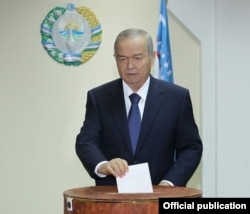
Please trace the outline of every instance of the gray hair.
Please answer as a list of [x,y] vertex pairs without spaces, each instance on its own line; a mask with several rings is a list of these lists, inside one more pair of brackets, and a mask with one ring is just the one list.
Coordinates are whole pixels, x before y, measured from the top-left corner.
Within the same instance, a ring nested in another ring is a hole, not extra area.
[[154,50],[153,49],[153,42],[151,37],[148,32],[145,31],[141,29],[127,29],[121,32],[120,32],[116,38],[114,45],[114,52],[116,55],[116,51],[118,42],[122,40],[123,39],[131,37],[142,36],[147,40],[148,52],[149,55],[153,55]]

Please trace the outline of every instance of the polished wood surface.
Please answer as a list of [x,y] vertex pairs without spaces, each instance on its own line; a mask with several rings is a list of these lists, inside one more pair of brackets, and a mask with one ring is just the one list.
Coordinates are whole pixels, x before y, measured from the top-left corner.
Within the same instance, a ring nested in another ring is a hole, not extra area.
[[[128,213],[137,214],[158,214],[158,198],[189,198],[202,197],[202,193],[200,190],[192,188],[180,187],[157,186],[153,186],[153,193],[138,193],[124,194],[118,193],[117,186],[91,186],[89,187],[84,187],[71,189],[64,191],[64,214],[96,214],[100,213],[105,214],[130,214]],[[72,210],[70,209],[70,205],[68,205],[68,198],[72,199]]]

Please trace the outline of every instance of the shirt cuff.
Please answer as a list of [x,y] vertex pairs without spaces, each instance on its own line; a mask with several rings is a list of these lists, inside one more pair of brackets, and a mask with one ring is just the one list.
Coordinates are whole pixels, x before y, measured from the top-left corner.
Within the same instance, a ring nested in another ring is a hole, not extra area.
[[161,183],[166,183],[170,185],[170,186],[174,186],[174,184],[170,181],[166,180],[162,180]]
[[109,161],[101,161],[101,162],[97,164],[94,171],[97,176],[102,178],[106,177],[106,175],[99,173],[98,174],[98,169],[100,166],[101,165],[108,162]]

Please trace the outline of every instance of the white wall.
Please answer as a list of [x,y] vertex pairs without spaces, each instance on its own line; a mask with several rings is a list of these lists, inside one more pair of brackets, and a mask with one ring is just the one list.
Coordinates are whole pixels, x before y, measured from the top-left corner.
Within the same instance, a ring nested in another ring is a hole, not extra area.
[[250,148],[249,129],[248,125],[250,117],[249,111],[250,107],[250,96],[248,95],[250,78],[250,55],[249,51],[250,44],[249,40],[250,36],[249,20],[250,18],[250,0],[212,0],[208,1],[192,0],[185,1],[177,0],[169,1],[169,9],[200,39],[202,48],[202,81],[202,135],[204,145],[202,187],[205,196],[214,197],[249,197],[250,191],[250,186],[247,184],[250,179],[250,157],[248,153]]
[[218,156],[217,160],[217,192],[218,196],[235,196],[250,197],[250,185],[248,184],[250,179],[250,157],[249,153],[250,149],[249,124],[250,118],[250,97],[249,93],[250,87],[250,27],[249,23],[250,17],[250,0],[244,0],[238,1],[236,0],[221,0],[216,2],[217,8],[217,24],[216,28],[217,36],[217,97],[216,96],[217,104],[217,152]]

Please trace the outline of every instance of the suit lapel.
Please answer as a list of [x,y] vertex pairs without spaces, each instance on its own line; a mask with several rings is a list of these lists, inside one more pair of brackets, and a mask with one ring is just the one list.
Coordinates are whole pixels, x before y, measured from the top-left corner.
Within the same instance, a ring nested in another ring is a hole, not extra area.
[[131,147],[129,131],[128,127],[127,116],[125,105],[123,89],[121,80],[120,80],[116,82],[116,84],[110,90],[108,93],[108,100],[109,106],[112,112],[114,118],[120,131],[121,135],[121,136],[126,144],[127,144],[128,148],[132,153],[132,147]]
[[144,110],[141,127],[138,145],[137,146],[136,153],[138,152],[143,145],[143,142],[145,142],[145,140],[157,117],[157,115],[160,111],[161,106],[163,101],[164,103],[163,96],[160,95],[164,92],[157,86],[155,79],[151,77],[148,93],[145,105]]

